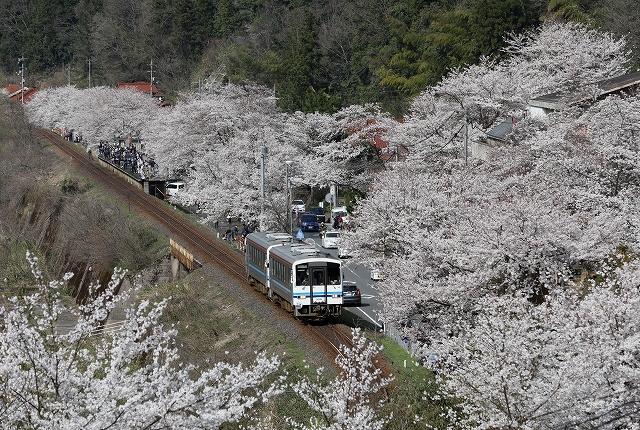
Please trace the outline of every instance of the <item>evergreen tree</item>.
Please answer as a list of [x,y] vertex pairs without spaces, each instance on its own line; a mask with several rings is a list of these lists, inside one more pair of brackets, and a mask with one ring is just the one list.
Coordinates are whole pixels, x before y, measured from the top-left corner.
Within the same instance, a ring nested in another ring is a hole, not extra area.
[[520,33],[532,25],[537,17],[533,12],[529,0],[479,0],[473,9],[471,24],[472,35],[475,48],[473,53],[474,57],[497,55],[505,44],[504,39],[507,34],[511,32]]
[[205,48],[207,43],[213,35],[213,31],[215,18],[215,11],[211,0],[181,0],[177,2],[173,22],[173,38],[176,49],[188,58],[193,58],[202,54]]
[[472,62],[476,59],[473,54],[472,36],[469,31],[471,18],[469,11],[455,8],[450,10],[436,10],[432,9],[425,11],[423,19],[429,23],[422,28],[412,28],[405,24],[395,24],[395,48],[396,52],[385,65],[378,69],[378,73],[381,78],[381,85],[391,88],[406,96],[415,96],[425,89],[429,85],[433,85],[453,67]]
[[214,23],[215,32],[218,37],[226,37],[230,36],[233,30],[238,26],[240,21],[238,16],[238,12],[233,0],[218,0],[217,11]]
[[68,0],[53,2],[46,0],[32,0],[23,2],[4,2],[0,7],[0,21],[2,28],[0,35],[0,55],[5,65],[15,64],[18,57],[22,55],[27,58],[27,62],[30,72],[36,72],[49,70],[69,57],[69,53],[75,31],[75,17],[73,11],[77,0]]
[[584,13],[579,4],[574,0],[550,0],[547,9],[550,15],[557,19],[561,19],[566,21],[583,22],[588,21],[588,15]]
[[292,30],[282,66],[281,73],[283,80],[277,91],[278,105],[286,111],[292,112],[299,110],[304,112],[325,111],[335,110],[338,100],[329,94],[326,89],[322,87],[319,73],[321,53],[316,40],[317,36],[315,20],[313,14],[307,13],[301,25]]

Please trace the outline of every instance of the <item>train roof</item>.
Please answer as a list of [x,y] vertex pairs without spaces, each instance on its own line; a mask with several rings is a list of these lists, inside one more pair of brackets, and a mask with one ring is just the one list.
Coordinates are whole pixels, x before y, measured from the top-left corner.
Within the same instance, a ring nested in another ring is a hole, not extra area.
[[293,238],[290,234],[279,232],[255,232],[247,235],[247,241],[250,241],[265,249],[278,244],[283,245],[270,249],[272,253],[290,260],[297,260],[309,258],[320,258],[334,260],[340,263],[341,261],[327,252],[324,252],[317,247],[314,242],[307,243]]

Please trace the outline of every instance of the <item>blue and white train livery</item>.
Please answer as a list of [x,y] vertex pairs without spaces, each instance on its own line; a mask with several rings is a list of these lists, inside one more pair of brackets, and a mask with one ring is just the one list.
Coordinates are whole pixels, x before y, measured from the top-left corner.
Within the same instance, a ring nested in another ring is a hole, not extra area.
[[263,232],[254,232],[246,237],[245,257],[247,274],[250,284],[258,288],[272,300],[301,319],[318,320],[340,316],[343,302],[342,283],[342,264],[340,260],[326,253],[321,254],[315,246],[292,240],[291,236],[285,233]]

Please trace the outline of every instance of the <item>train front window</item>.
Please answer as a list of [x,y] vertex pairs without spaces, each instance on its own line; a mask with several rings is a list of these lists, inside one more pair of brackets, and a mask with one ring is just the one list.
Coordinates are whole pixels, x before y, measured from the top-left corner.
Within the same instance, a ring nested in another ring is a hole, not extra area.
[[341,282],[341,275],[340,264],[336,263],[328,263],[327,266],[327,272],[329,280],[330,285],[339,285]]
[[296,285],[300,286],[301,285],[309,285],[308,265],[304,264],[305,265],[298,265],[296,268]]
[[313,275],[313,285],[325,285],[325,280],[324,271],[322,270],[314,270]]

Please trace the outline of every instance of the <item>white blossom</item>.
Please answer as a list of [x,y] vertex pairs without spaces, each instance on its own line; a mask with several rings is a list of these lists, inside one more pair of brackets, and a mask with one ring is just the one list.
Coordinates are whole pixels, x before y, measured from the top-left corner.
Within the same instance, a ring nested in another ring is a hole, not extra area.
[[165,330],[159,321],[168,299],[153,304],[145,300],[136,308],[130,308],[120,330],[108,333],[103,330],[107,315],[117,303],[127,299],[126,293],[114,294],[125,273],[117,270],[104,293],[98,294],[75,312],[78,322],[66,334],[56,325],[63,312],[74,312],[73,308],[64,305],[60,294],[61,282],[44,283],[38,270],[36,259],[28,255],[39,287],[39,293],[10,300],[13,306],[2,311],[3,328],[0,332],[0,419],[6,428],[28,427],[33,428],[97,429],[110,428],[190,428],[212,429],[247,416],[254,406],[279,392],[279,382],[267,386],[264,379],[278,369],[279,359],[260,353],[250,365],[217,363],[208,370],[181,364],[174,342],[175,329]]

